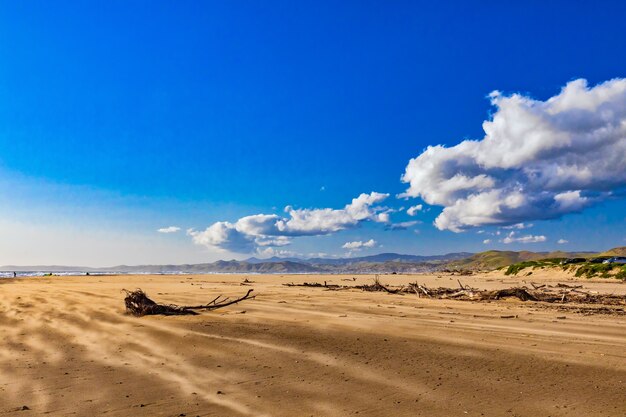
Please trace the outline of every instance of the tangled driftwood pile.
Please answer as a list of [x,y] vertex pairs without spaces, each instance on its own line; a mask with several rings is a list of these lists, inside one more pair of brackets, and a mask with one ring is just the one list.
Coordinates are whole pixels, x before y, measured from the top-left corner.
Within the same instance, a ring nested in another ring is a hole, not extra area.
[[323,288],[327,290],[337,290],[358,289],[371,292],[378,291],[384,291],[393,294],[398,294],[402,295],[404,288],[391,289],[381,283],[377,275],[373,284],[357,285],[355,286],[328,284],[325,280],[323,284],[315,282],[310,283],[306,282],[299,284],[289,283],[283,284],[283,286],[292,287],[302,287],[319,288]]
[[[394,288],[382,284],[377,276],[372,284],[351,286],[347,285],[322,284],[318,283],[288,284],[283,285],[322,288],[333,291],[340,290],[359,289],[365,291],[379,291],[399,295],[412,294],[422,297],[437,299],[451,299],[469,301],[486,301],[510,298],[516,298],[522,301],[541,302],[556,304],[589,304],[611,306],[626,306],[626,295],[600,294],[583,290],[581,285],[558,284],[553,286],[531,284],[533,288],[517,287],[495,290],[481,290],[464,285],[458,280],[459,286],[455,288],[443,287],[430,288],[416,282]],[[623,307],[616,310],[623,312]]]
[[191,306],[181,306],[173,304],[159,304],[149,298],[140,288],[134,291],[122,290],[126,292],[125,303],[127,313],[138,317],[148,315],[192,315],[199,314],[194,310],[213,310],[231,305],[245,300],[255,298],[249,294],[254,290],[250,288],[245,295],[237,299],[223,298],[221,295],[215,298],[207,304]]

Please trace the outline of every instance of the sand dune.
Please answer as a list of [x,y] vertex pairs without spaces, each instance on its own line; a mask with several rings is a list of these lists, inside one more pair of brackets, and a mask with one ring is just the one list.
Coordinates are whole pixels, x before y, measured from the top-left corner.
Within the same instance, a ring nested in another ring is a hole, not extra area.
[[[0,415],[95,416],[348,416],[623,416],[626,405],[626,316],[583,315],[542,308],[519,302],[469,303],[354,291],[331,292],[321,289],[281,286],[284,282],[323,281],[342,283],[351,276],[247,276],[258,296],[253,300],[196,316],[135,318],[124,314],[121,289],[141,287],[156,301],[197,305],[219,294],[241,295],[250,287],[239,286],[244,276],[215,276],[140,276],[64,277],[0,280]],[[465,283],[482,288],[495,288],[526,279],[489,274],[462,278]],[[593,291],[626,293],[626,285],[611,281],[581,281]],[[456,277],[419,276],[418,280],[428,285],[455,285]],[[417,277],[387,276],[382,279],[390,284],[412,281]],[[569,278],[537,273],[532,280],[555,281]],[[362,276],[357,283],[372,279]]]

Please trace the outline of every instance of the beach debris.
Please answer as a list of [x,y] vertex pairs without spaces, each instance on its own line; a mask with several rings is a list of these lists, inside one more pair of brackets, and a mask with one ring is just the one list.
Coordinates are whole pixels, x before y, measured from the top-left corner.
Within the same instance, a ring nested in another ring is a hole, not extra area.
[[626,315],[626,296],[613,294],[600,294],[596,292],[584,290],[582,285],[571,285],[559,283],[555,285],[539,285],[531,283],[532,289],[525,286],[491,290],[480,290],[464,284],[457,280],[459,286],[455,288],[447,287],[441,287],[431,288],[417,282],[411,283],[394,288],[381,283],[377,275],[372,284],[349,286],[351,285],[334,285],[325,283],[282,284],[291,287],[302,287],[323,288],[327,290],[359,290],[371,292],[378,291],[397,295],[414,294],[420,297],[436,299],[451,299],[465,301],[489,301],[514,298],[524,302],[530,302],[556,306],[560,310],[578,312],[584,314],[611,314]]
[[324,283],[312,282],[305,282],[300,284],[290,283],[281,284],[284,286],[291,287],[301,287],[324,288],[328,290],[336,290],[359,289],[370,292],[380,291],[389,293],[403,295],[403,288],[391,289],[381,283],[378,275],[377,274],[372,284],[367,284],[354,286],[346,285],[328,284],[326,280]]
[[306,282],[300,284],[290,283],[281,284],[284,286],[291,287],[305,287],[320,288],[324,288],[328,290],[334,290],[351,288],[353,287],[348,286],[344,286],[333,284],[329,284],[325,280],[324,283],[310,282],[312,283]]
[[395,289],[391,289],[381,283],[378,275],[376,275],[373,284],[369,285],[362,285],[357,287],[364,291],[383,291],[392,294],[397,294],[402,295],[402,288]]
[[254,289],[249,289],[244,296],[234,299],[220,295],[206,304],[189,306],[181,306],[173,304],[159,304],[149,298],[142,289],[138,289],[131,291],[123,289],[126,294],[124,301],[127,313],[138,317],[149,315],[194,315],[199,314],[194,310],[214,310],[238,303],[247,299],[252,299],[256,296],[250,296]]
[[487,300],[497,300],[505,298],[517,298],[522,301],[539,301],[535,296],[531,294],[523,288],[515,287],[517,288],[511,288],[492,291],[485,291],[481,293],[481,298]]

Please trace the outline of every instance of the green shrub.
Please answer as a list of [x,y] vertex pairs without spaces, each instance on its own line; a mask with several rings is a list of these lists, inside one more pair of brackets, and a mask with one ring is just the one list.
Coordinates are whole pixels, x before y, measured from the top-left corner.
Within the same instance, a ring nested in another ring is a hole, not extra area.
[[510,265],[505,271],[505,275],[516,275],[523,269],[532,267],[533,269],[538,268],[544,269],[545,267],[552,266],[560,265],[560,262],[565,258],[549,258],[533,261],[525,261]]
[[614,264],[585,264],[578,268],[575,274],[576,277],[580,277],[583,276],[589,278],[599,275],[603,278],[607,278],[612,275],[609,274],[616,265]]
[[505,272],[505,275],[512,275],[510,274],[516,275],[522,270],[526,268],[531,267],[536,268],[534,267],[540,266],[539,262],[535,261],[526,261],[522,262],[510,265]]

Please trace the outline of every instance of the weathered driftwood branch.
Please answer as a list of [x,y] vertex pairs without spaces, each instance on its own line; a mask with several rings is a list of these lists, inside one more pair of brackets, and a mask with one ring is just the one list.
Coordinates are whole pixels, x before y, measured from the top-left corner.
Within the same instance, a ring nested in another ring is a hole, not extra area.
[[336,290],[343,289],[352,288],[352,287],[333,284],[328,284],[325,280],[323,284],[315,282],[309,283],[310,282],[305,282],[300,284],[290,283],[286,283],[282,284],[283,286],[292,287],[307,287],[320,288],[324,288],[328,290]]
[[531,294],[523,288],[507,288],[509,289],[504,289],[492,291],[486,291],[481,293],[481,298],[487,300],[496,300],[513,297],[518,299],[522,301],[539,301],[535,296]]
[[403,295],[403,288],[394,289],[390,289],[381,283],[378,276],[377,274],[374,280],[374,284],[369,285],[356,286],[364,291],[383,291],[392,294],[398,294]]
[[254,289],[249,289],[245,295],[236,299],[224,298],[220,295],[212,300],[207,304],[191,306],[181,306],[173,304],[159,304],[152,300],[140,289],[133,291],[124,290],[126,296],[124,300],[127,313],[138,317],[146,315],[193,315],[198,314],[195,310],[213,310],[235,304],[247,299],[251,299],[256,296],[250,296]]

